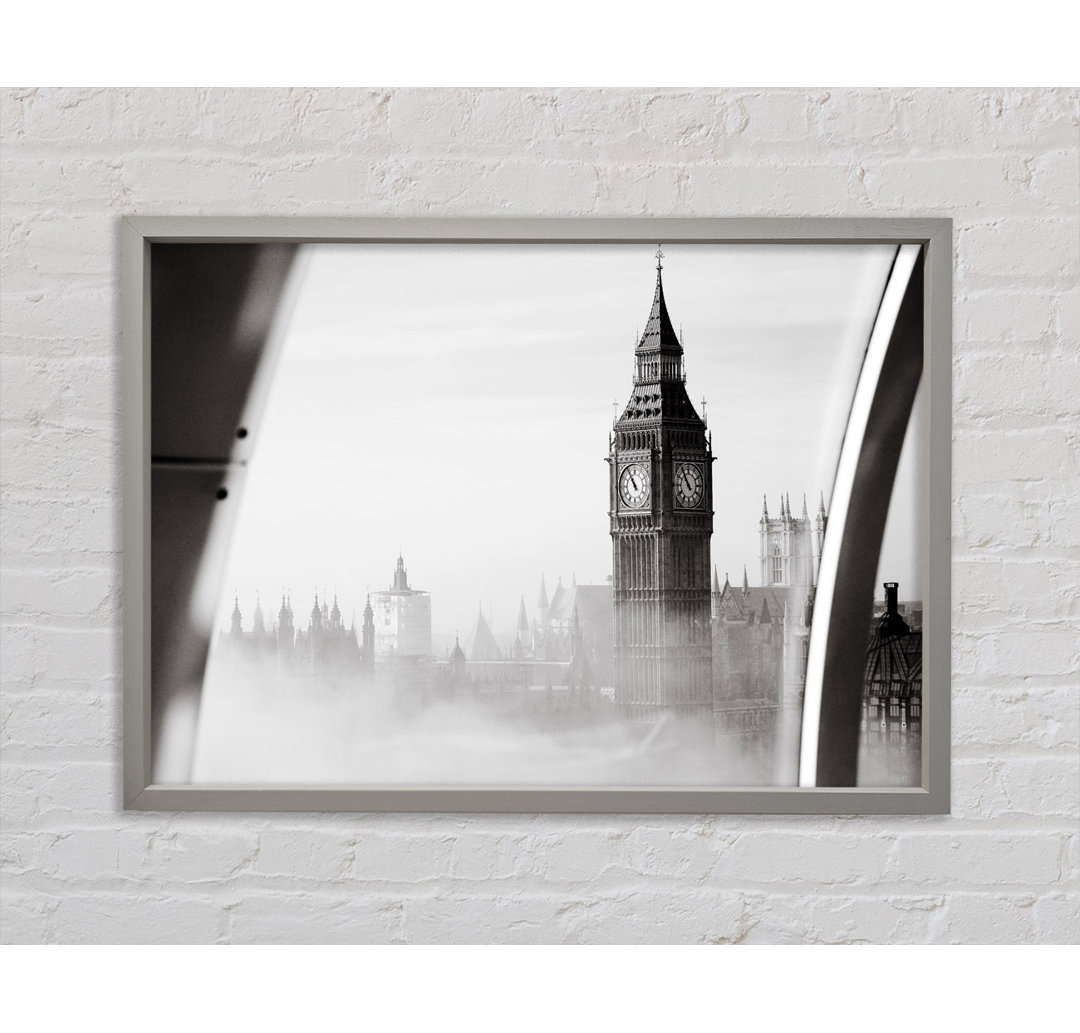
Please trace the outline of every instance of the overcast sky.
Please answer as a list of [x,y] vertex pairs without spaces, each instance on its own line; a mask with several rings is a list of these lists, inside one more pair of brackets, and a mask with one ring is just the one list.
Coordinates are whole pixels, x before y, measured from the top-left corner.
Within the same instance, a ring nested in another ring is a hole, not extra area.
[[[255,446],[225,579],[229,610],[236,589],[248,627],[257,590],[269,611],[289,589],[297,612],[306,616],[315,589],[337,592],[347,621],[362,610],[364,593],[388,587],[400,547],[413,586],[431,591],[435,634],[468,634],[481,601],[497,632],[512,627],[522,593],[531,619],[542,571],[552,591],[559,579],[600,584],[611,572],[606,454],[612,420],[631,392],[634,348],[650,310],[655,280],[655,245],[309,245],[302,269],[302,284]],[[715,517],[711,556],[720,573],[759,582],[758,521],[764,492],[774,513],[785,491],[798,515],[804,491],[812,514],[821,490],[828,499],[850,398],[894,249],[886,246],[762,246],[666,245],[664,263],[665,296],[674,325],[684,334],[688,393],[701,412],[701,397],[713,437]],[[900,580],[902,599],[919,596],[913,464],[910,455],[902,467],[880,578]]]

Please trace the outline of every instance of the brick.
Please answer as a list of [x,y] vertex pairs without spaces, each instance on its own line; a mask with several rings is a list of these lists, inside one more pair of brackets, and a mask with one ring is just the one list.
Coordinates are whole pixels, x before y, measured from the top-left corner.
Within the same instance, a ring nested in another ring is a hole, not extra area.
[[1061,879],[1065,837],[1061,834],[1015,832],[1008,834],[986,832],[958,834],[910,833],[898,839],[884,878],[902,885],[919,884],[928,881],[933,885],[954,887],[1054,885]]
[[115,249],[117,238],[116,218],[98,215],[75,215],[67,217],[37,217],[25,223],[25,259],[30,272],[45,277],[93,276],[101,279],[107,276],[116,265]]
[[[815,893],[809,896],[771,894],[763,900],[742,942],[753,944],[849,944],[870,942],[892,944],[925,943],[931,941],[934,924],[944,904],[943,896],[896,896],[892,895],[848,896]],[[864,939],[866,928],[875,930],[871,941]]]
[[51,917],[53,931],[51,942],[70,944],[201,944],[217,942],[226,927],[227,911],[217,900],[193,894],[147,896],[121,891],[107,893],[96,891],[87,893],[65,894]]
[[362,895],[289,894],[275,893],[245,894],[228,907],[228,942],[243,944],[376,944],[404,942],[401,927],[405,905],[399,894],[376,895],[366,892]]
[[1074,352],[1060,353],[1047,347],[1008,348],[1005,352],[971,356],[958,370],[955,397],[957,426],[986,424],[1012,429],[1021,429],[1034,423],[1049,427],[1069,418],[1075,420],[1080,413],[1080,404],[1075,389],[1080,382],[1080,357]]
[[[959,156],[943,158],[908,158],[867,162],[863,179],[868,197],[876,205],[893,211],[914,205],[925,211],[954,217],[961,213],[976,219],[988,212],[1038,210],[1042,208],[1031,203],[1030,171],[1020,156],[993,154],[984,157]],[[944,182],[956,184],[947,195],[940,193],[937,188]],[[935,193],[941,199],[927,203],[927,198],[935,198]]]
[[[956,435],[953,455],[959,476],[964,475],[970,483],[989,483],[1007,481],[1055,480],[1069,476],[1080,467],[1077,432],[1067,427],[1047,427],[996,433],[971,432]],[[978,478],[971,478],[976,470]]]
[[872,836],[835,832],[826,836],[810,833],[795,834],[776,831],[743,833],[721,853],[715,872],[716,877],[760,883],[819,883],[825,887],[876,882],[886,865],[893,845],[891,837],[885,834]]
[[292,829],[272,830],[261,832],[258,841],[258,849],[253,862],[253,871],[261,876],[279,876],[290,879],[315,879],[323,882],[344,880],[349,876],[355,857],[357,833],[346,831],[307,832],[299,833]]
[[1073,891],[1068,893],[1057,893],[1040,896],[1035,902],[1032,909],[1036,943],[1059,943],[1075,945],[1080,934],[1080,892]]
[[955,238],[959,259],[957,280],[962,285],[1010,284],[1039,284],[1040,288],[1073,286],[1078,264],[1080,223],[1075,215],[1061,213],[1055,217],[1027,218],[998,218],[991,222],[962,225],[955,230]]
[[954,944],[1012,944],[1032,942],[1034,937],[1033,896],[1005,896],[997,894],[956,894],[948,898],[943,926],[935,941]]
[[[1002,349],[987,353],[973,353],[967,347],[960,353],[962,370],[981,363],[995,365],[1011,361],[1019,363],[1040,363],[1050,358],[1067,357],[1060,349],[1055,349],[1047,337],[1053,333],[1054,306],[1059,294],[1030,291],[985,290],[962,295],[956,299],[962,319],[957,319],[954,329],[959,340],[965,343],[1019,343],[1027,346]],[[1014,398],[1022,396],[1015,382],[1011,387]],[[1006,377],[1002,386],[1008,390],[1009,383]],[[983,387],[992,388],[992,384],[984,382]],[[1020,386],[1028,386],[1026,379]]]
[[18,695],[7,691],[0,699],[0,743],[6,749],[12,746],[31,747],[93,746],[102,747],[118,744],[121,734],[119,698],[112,692],[88,691],[81,687],[63,692],[52,691]]
[[846,164],[787,164],[762,169],[750,162],[743,164],[708,164],[690,173],[693,199],[705,215],[732,215],[732,198],[737,197],[739,215],[763,215],[767,214],[821,216],[845,214],[854,215],[868,210],[858,200],[859,190],[857,169]]
[[1003,747],[1036,748],[1045,749],[1076,748],[1080,743],[1080,712],[1073,687],[1044,688],[1037,685],[1014,687],[954,686],[953,701],[954,712],[959,716],[954,720],[953,739],[954,745],[998,752]]
[[354,877],[368,881],[408,884],[421,883],[446,878],[449,874],[452,840],[449,836],[435,837],[405,834],[394,836],[378,834],[358,838],[355,849]]
[[10,616],[16,619],[47,612],[58,618],[73,617],[107,617],[118,610],[120,603],[120,585],[115,570],[98,568],[21,569],[10,567],[4,571],[5,587],[5,608]]

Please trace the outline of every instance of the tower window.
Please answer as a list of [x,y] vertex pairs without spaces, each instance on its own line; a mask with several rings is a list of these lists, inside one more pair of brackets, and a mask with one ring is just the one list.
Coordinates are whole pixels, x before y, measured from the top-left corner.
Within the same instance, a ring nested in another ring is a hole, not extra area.
[[783,561],[780,547],[778,544],[773,546],[772,555],[772,581],[775,585],[783,582]]

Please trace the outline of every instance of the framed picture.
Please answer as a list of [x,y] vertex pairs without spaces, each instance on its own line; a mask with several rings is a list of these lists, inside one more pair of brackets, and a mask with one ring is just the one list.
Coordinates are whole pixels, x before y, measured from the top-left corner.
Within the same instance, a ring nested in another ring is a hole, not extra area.
[[124,779],[126,808],[256,810],[944,813],[949,809],[951,228],[950,220],[712,219],[227,219],[138,217],[124,219]]

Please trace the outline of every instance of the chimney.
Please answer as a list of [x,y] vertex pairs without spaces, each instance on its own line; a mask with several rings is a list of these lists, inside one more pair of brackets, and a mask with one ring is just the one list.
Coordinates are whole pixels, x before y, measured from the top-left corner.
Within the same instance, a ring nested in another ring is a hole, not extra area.
[[898,583],[894,582],[886,582],[884,585],[886,601],[886,612],[887,616],[892,617],[898,615]]
[[906,635],[910,633],[910,627],[899,613],[898,606],[898,582],[884,582],[886,605],[885,611],[878,623],[878,634],[887,637]]

